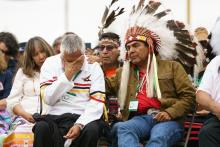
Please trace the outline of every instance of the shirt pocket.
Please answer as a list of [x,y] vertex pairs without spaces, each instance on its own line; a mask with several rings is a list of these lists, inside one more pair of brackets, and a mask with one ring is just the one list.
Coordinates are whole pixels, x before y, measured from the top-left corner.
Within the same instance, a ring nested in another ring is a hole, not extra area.
[[162,97],[166,98],[167,97],[169,98],[177,96],[176,95],[175,86],[174,82],[174,78],[172,73],[165,73],[167,74],[158,75],[158,77],[160,88],[162,95]]

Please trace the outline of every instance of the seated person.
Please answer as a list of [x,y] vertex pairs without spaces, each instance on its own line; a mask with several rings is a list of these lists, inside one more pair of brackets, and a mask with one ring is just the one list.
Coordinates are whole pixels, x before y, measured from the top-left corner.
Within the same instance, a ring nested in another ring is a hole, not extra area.
[[[18,70],[14,79],[14,82],[9,96],[5,99],[1,101],[2,103],[2,107],[10,112],[11,115],[13,115],[12,123],[10,128],[11,128],[9,132],[12,131],[16,132],[18,130],[22,127],[25,126],[29,126],[29,132],[31,133],[32,128],[34,121],[32,115],[40,110],[39,98],[40,92],[40,81],[39,83],[40,78],[39,75],[40,69],[42,65],[46,58],[52,55],[53,55],[52,49],[48,43],[43,39],[40,37],[34,37],[29,40],[26,46],[26,48],[24,54],[24,58],[22,67],[18,69]],[[46,112],[45,110],[44,113]]]
[[[3,98],[7,98],[10,93],[12,85],[12,80],[13,76],[11,71],[7,70],[7,62],[5,61],[5,57],[4,53],[0,50],[0,100],[5,99]],[[0,108],[1,110],[1,106],[0,104]]]
[[34,147],[52,147],[56,146],[58,147],[63,146],[66,139],[71,139],[72,141],[71,146],[84,147],[96,147],[99,136],[99,124],[102,120],[101,117],[103,113],[105,94],[105,86],[103,73],[99,63],[88,64],[84,56],[85,48],[82,39],[74,33],[65,35],[61,43],[61,53],[46,60],[41,69],[40,79],[41,85],[41,92],[44,102],[49,105],[48,114],[38,119],[34,127]]
[[[137,19],[129,22],[137,22],[134,24],[130,24],[124,36],[125,40],[125,46],[127,55],[122,69],[119,69],[114,79],[110,80],[110,83],[107,89],[112,89],[118,93],[119,103],[123,122],[119,122],[114,125],[112,130],[113,140],[113,146],[126,147],[133,147],[140,146],[140,141],[147,141],[146,147],[170,147],[183,138],[184,133],[183,122],[184,117],[191,111],[192,111],[195,105],[195,90],[186,72],[181,64],[175,61],[176,54],[172,54],[178,46],[174,46],[177,44],[175,36],[169,36],[166,34],[174,34],[173,30],[165,29],[169,24],[167,24],[153,16],[157,16],[151,6],[160,6],[160,3],[155,1],[150,1],[148,5],[149,6],[139,7],[140,10],[133,12],[130,18]],[[151,12],[149,9],[150,14],[140,13],[149,11],[143,10],[144,9],[151,8]],[[176,21],[172,26],[176,24]]]
[[0,32],[0,49],[5,55],[5,59],[7,63],[7,71],[8,69],[11,73],[12,71],[13,76],[15,75],[17,68],[17,64],[18,60],[17,62],[18,50],[19,48],[18,43],[16,38],[12,33],[8,32]]
[[204,124],[203,128],[201,128],[199,136],[199,146],[202,147],[208,147],[206,146],[215,147],[219,147],[220,145],[220,141],[219,137],[220,131],[219,126],[220,128],[220,90],[219,92],[220,86],[220,60],[220,56],[218,55],[209,63],[202,78],[201,84],[200,84],[196,94],[196,99],[199,105],[201,105],[204,109],[209,111],[211,112],[208,117],[208,118],[204,123]]
[[12,85],[12,80],[13,76],[11,72],[12,71],[7,70],[7,62],[5,61],[5,57],[4,53],[0,50],[0,134],[4,134],[9,129],[10,121],[11,123],[10,115],[6,110],[5,112],[6,103],[5,98],[7,98],[10,93]]
[[6,100],[7,104],[7,108],[11,113],[17,115],[15,116],[20,116],[26,120],[27,121],[33,123],[34,121],[32,115],[40,110],[39,104],[40,84],[39,79],[40,81],[40,69],[46,58],[54,54],[51,47],[50,46],[43,38],[39,37],[32,37],[27,43],[26,48],[24,54],[24,58],[23,63],[21,68],[19,68],[16,74],[10,95],[8,97]]
[[220,90],[219,92],[220,86],[219,84],[220,80],[220,76],[219,78],[220,72],[220,56],[216,56],[208,65],[203,76],[202,80],[197,92],[196,97],[197,102],[207,110],[211,112],[211,114],[209,114],[209,118],[205,122],[203,127],[200,131],[199,138],[199,146],[201,147],[205,147],[209,146],[212,147],[216,147],[220,146],[220,140],[218,136],[220,133],[220,128],[219,130],[220,124]]
[[[113,78],[116,76],[116,72],[119,67],[119,63],[120,43],[120,36],[112,32],[107,32],[102,34],[101,34],[99,38],[99,43],[97,49],[99,51],[99,55],[101,56],[98,57],[94,55],[88,55],[88,61],[91,63],[96,62],[100,62],[105,78],[107,84],[108,82],[108,78]],[[109,120],[110,122],[115,120],[114,117],[114,115],[118,113],[117,96],[117,94],[113,91],[107,93],[107,106],[109,114]]]

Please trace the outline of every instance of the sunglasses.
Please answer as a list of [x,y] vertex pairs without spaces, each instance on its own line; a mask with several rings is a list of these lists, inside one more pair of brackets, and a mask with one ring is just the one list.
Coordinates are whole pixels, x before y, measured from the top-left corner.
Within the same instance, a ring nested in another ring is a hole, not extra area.
[[112,45],[101,45],[97,48],[101,51],[102,51],[106,48],[107,51],[111,51],[115,48],[118,48],[116,46]]

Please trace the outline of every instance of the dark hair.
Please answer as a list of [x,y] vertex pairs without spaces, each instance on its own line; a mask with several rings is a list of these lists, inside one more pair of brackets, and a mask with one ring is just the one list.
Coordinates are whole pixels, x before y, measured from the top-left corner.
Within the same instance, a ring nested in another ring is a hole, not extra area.
[[62,38],[62,36],[60,36],[56,38],[53,43],[52,46],[54,49],[57,45],[61,44]]
[[119,35],[116,34],[111,32],[106,32],[108,33],[104,33],[99,37],[99,41],[101,41],[103,39],[110,39],[116,41],[120,47],[121,44]]
[[3,54],[1,50],[0,51],[0,73],[5,70],[7,69],[7,62],[6,62]]
[[12,33],[6,32],[0,32],[0,42],[3,42],[6,46],[8,48],[8,52],[7,50],[6,55],[13,56],[11,57],[16,57],[17,53],[18,55],[18,50],[19,48],[18,43],[15,37]]
[[211,47],[210,41],[212,37],[212,33],[211,32],[208,36],[209,42],[207,44],[207,51],[206,58],[210,59],[208,60],[210,61],[215,58],[216,54],[212,52],[213,50],[212,45]]

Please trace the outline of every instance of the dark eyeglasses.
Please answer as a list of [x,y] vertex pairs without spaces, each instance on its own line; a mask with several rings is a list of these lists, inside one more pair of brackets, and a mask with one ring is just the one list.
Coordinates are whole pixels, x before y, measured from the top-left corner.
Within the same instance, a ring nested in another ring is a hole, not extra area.
[[97,48],[101,51],[102,51],[106,48],[107,51],[112,51],[115,47],[116,49],[116,46],[110,45],[101,45]]

